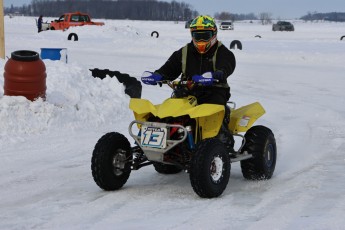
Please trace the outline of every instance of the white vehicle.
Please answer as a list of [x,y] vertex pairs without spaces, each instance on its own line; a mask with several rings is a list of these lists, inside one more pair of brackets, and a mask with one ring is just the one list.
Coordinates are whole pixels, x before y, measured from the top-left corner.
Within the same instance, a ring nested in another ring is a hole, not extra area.
[[42,25],[42,31],[49,30],[50,28],[50,23],[46,22],[43,22]]
[[219,29],[224,30],[233,30],[234,28],[233,23],[229,21],[223,21],[225,22],[221,22]]

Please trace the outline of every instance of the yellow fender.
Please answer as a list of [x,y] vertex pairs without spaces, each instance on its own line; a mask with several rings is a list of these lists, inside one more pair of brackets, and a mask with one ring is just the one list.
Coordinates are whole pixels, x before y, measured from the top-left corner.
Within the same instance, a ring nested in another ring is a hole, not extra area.
[[192,118],[198,118],[196,119],[199,125],[199,127],[202,131],[202,135],[201,139],[211,138],[216,136],[218,134],[223,121],[225,112],[224,107],[223,105],[209,104],[204,104],[200,105],[196,106],[198,107],[194,107],[193,111],[190,111],[189,116]]
[[155,116],[157,116],[156,107],[149,101],[145,99],[131,98],[130,101],[129,107],[134,113],[135,119],[141,121],[146,121],[147,119],[147,115],[151,114],[151,113]]
[[234,134],[242,132],[246,132],[253,124],[256,120],[264,114],[265,114],[265,110],[264,109],[259,102],[255,102],[255,103],[250,104],[231,111],[230,119],[229,128],[232,132]]

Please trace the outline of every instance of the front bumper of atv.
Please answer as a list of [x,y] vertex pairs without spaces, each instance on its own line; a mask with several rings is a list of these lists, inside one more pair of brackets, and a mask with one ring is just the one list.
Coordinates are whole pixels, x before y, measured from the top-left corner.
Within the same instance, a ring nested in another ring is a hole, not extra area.
[[[149,161],[164,162],[164,153],[170,151],[171,149],[184,142],[189,134],[187,128],[183,126],[175,124],[160,123],[154,122],[143,122],[135,120],[130,123],[129,128],[129,133],[135,141],[136,143],[142,150]],[[144,134],[142,134],[142,127],[147,127],[153,129],[159,130],[159,134],[162,133],[162,135],[154,134],[150,133],[151,136],[148,139],[148,143],[144,144],[142,138]],[[180,138],[177,140],[169,140],[171,128],[177,128],[181,134]],[[137,135],[133,133],[133,126],[135,123],[140,130]],[[164,144],[155,145],[160,141],[165,142]],[[151,144],[150,145],[150,141],[154,141],[155,144]]]

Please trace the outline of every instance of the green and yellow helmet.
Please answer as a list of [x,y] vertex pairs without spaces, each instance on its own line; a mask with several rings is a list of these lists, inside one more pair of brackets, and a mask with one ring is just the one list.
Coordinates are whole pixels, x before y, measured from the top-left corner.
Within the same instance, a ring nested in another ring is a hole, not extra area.
[[205,15],[202,15],[198,16],[191,22],[190,27],[191,34],[194,46],[195,46],[198,51],[198,52],[202,54],[207,52],[217,41],[217,27],[215,21],[212,17]]

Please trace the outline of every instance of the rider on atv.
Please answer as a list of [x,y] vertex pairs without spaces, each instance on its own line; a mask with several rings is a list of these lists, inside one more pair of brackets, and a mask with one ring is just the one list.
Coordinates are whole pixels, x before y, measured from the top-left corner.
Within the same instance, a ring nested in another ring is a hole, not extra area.
[[[243,177],[250,180],[265,180],[271,178],[275,168],[277,156],[277,149],[274,134],[268,127],[261,125],[253,126],[254,122],[266,112],[259,102],[252,103],[236,109],[235,102],[231,109],[231,119],[229,118],[230,110],[226,105],[230,95],[230,89],[227,83],[227,77],[234,72],[235,60],[233,53],[217,40],[217,28],[213,19],[207,16],[200,16],[192,21],[191,26],[192,42],[174,53],[162,67],[154,72],[144,72],[141,79],[143,83],[152,85],[165,84],[173,89],[173,95],[159,104],[152,104],[149,100],[140,98],[131,98],[128,108],[133,111],[135,119],[129,124],[129,135],[136,141],[132,147],[126,136],[118,132],[110,132],[103,135],[96,144],[92,155],[91,164],[92,173],[94,180],[99,187],[107,191],[118,190],[126,183],[132,170],[137,170],[145,166],[153,165],[156,172],[163,174],[175,174],[183,171],[189,174],[191,185],[195,193],[201,197],[206,198],[219,197],[226,188],[230,177],[231,163],[240,162]],[[181,81],[174,80],[182,73]],[[237,137],[235,146],[233,136]]]
[[[199,83],[204,73],[211,72],[214,80],[204,82],[203,86],[197,86],[192,89],[193,95],[197,98],[198,104],[217,104],[224,105],[226,113],[222,130],[226,137],[221,139],[226,143],[233,142],[232,137],[229,133],[228,126],[230,113],[230,109],[226,105],[230,97],[230,88],[227,82],[227,77],[231,75],[235,70],[236,62],[234,54],[217,39],[217,27],[213,17],[202,15],[195,18],[190,25],[190,29],[192,41],[185,46],[174,52],[163,66],[157,70],[153,72],[150,76],[142,77],[142,82],[151,85],[155,85],[159,82],[166,80],[173,81],[181,75],[181,81],[192,80]],[[181,97],[185,96],[183,90],[175,97]]]

